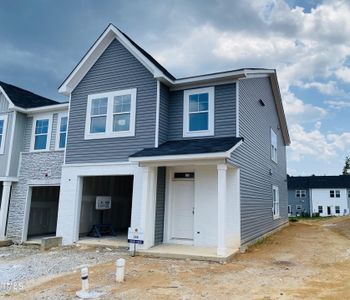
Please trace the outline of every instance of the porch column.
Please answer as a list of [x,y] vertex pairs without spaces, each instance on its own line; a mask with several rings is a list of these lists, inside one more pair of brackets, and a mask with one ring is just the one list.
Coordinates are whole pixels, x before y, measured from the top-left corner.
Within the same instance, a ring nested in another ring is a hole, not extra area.
[[4,240],[6,237],[5,233],[6,229],[8,210],[9,202],[10,198],[10,194],[12,182],[10,181],[4,181],[3,184],[2,198],[1,202],[0,215],[0,240]]
[[223,164],[217,165],[218,175],[218,237],[217,256],[225,256],[226,252],[226,234],[225,230],[226,224],[226,210],[227,188],[227,165]]

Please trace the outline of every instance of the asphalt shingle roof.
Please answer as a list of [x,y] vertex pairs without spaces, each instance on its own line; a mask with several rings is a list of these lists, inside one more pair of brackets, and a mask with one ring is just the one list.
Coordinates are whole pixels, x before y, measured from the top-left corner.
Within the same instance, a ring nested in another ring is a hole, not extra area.
[[288,176],[288,189],[315,188],[350,188],[350,175],[341,175],[337,176],[300,176],[294,177]]
[[25,109],[30,108],[35,108],[44,106],[55,105],[60,104],[60,103],[33,93],[29,91],[7,83],[0,81],[0,85],[8,96],[15,106],[20,107]]
[[129,157],[141,157],[162,156],[175,155],[198,154],[203,154],[212,153],[225,152],[229,150],[244,138],[230,137],[223,137],[221,138],[213,138],[195,139],[191,139],[172,141],[168,141],[161,145],[157,148],[147,148],[139,151]]

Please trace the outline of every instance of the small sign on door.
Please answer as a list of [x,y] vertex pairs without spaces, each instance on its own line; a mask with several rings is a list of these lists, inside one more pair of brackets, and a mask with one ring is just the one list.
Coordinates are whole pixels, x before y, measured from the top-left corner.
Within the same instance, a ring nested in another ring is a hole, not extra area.
[[111,197],[109,196],[96,196],[96,210],[106,210],[111,209]]

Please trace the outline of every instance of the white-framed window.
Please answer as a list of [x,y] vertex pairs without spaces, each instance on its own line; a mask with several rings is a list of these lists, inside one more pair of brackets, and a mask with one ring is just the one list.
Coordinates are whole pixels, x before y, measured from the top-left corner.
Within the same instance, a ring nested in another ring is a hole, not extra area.
[[50,149],[51,133],[52,119],[52,115],[38,115],[40,116],[35,116],[33,119],[32,133],[31,144],[31,151],[47,151]]
[[137,89],[130,89],[126,90],[123,90],[91,95],[88,96],[85,132],[85,139],[107,138],[118,137],[134,136],[135,134],[136,99]]
[[302,210],[302,205],[296,205],[296,210]]
[[214,135],[214,100],[214,87],[209,87],[205,88],[202,88],[184,91],[184,99],[183,134],[184,137],[205,136]]
[[340,190],[336,190],[335,192],[336,198],[340,198]]
[[296,190],[296,197],[299,198],[305,198],[306,196],[306,190]]
[[271,160],[277,163],[277,136],[275,132],[274,132],[272,128],[271,129]]
[[6,133],[7,129],[7,115],[0,115],[0,154],[4,154],[5,148]]
[[56,150],[58,150],[65,149],[66,145],[67,135],[68,121],[68,117],[66,113],[59,113],[58,116],[57,126],[56,133]]
[[291,205],[288,205],[288,214],[290,215],[292,212]]
[[350,198],[350,189],[346,192],[348,192],[348,198]]
[[318,206],[318,213],[321,214],[323,213],[323,206]]
[[335,212],[336,214],[340,214],[340,206],[335,206]]
[[330,198],[334,198],[335,196],[335,191],[334,190],[330,190]]
[[279,190],[277,186],[272,186],[272,195],[273,205],[272,210],[273,214],[273,218],[276,219],[280,217],[279,197]]

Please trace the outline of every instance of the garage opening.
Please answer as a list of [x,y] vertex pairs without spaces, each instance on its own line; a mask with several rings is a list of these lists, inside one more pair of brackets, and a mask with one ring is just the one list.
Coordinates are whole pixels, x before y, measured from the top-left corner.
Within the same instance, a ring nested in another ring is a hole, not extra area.
[[60,186],[47,186],[45,187],[32,187],[31,196],[31,202],[29,219],[28,230],[28,238],[49,236],[56,235],[57,218],[58,210]]
[[80,227],[79,233],[80,239],[88,243],[96,243],[96,240],[103,240],[104,245],[108,240],[112,242],[121,241],[127,244],[127,232],[131,222],[132,195],[133,193],[133,176],[97,176],[93,177],[84,177],[83,181],[82,202],[81,206]]

